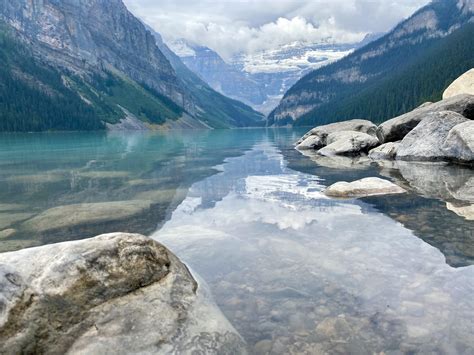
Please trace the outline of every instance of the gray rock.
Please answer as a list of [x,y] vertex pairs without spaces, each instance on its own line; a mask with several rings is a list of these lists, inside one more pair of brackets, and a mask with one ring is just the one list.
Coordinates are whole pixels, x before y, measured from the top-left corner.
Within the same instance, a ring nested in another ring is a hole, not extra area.
[[86,240],[51,245],[9,253],[0,254],[0,353],[50,353],[89,354],[169,353],[245,353],[243,341],[213,303],[207,299],[186,267],[162,245],[148,238],[135,234],[109,234]]
[[330,197],[345,198],[363,197],[370,196],[392,194],[396,194],[405,193],[405,190],[392,182],[382,179],[373,177],[371,178],[366,178],[349,183],[350,182],[338,182],[330,186],[325,190],[325,194]]
[[389,142],[382,145],[371,150],[370,150],[369,154],[369,158],[373,160],[393,160],[396,158],[398,147],[399,149],[400,143],[401,142]]
[[465,95],[460,95],[429,105],[418,108],[410,112],[387,121],[380,125],[377,130],[377,136],[381,143],[400,141],[425,118],[431,113],[443,111],[452,111],[460,114],[470,119],[474,119],[474,95]]
[[474,121],[468,121],[455,126],[451,129],[446,140],[445,141],[443,147],[443,151],[445,152],[446,156],[459,162],[474,163]]
[[431,113],[427,115],[419,125],[404,137],[397,151],[397,159],[402,160],[433,161],[446,160],[450,154],[454,154],[454,150],[450,153],[447,152],[444,148],[448,135],[452,128],[459,124],[469,121],[460,114],[448,111],[440,111],[442,112]]
[[304,140],[297,144],[296,148],[299,150],[315,150],[319,149],[325,145],[325,139],[322,137],[318,135],[311,135],[307,137]]
[[474,204],[463,204],[447,202],[446,206],[448,210],[449,210],[466,219],[467,220],[474,221]]
[[314,140],[316,144],[314,149],[319,149],[323,147],[327,144],[326,139],[328,135],[335,132],[348,131],[353,131],[365,133],[372,135],[376,135],[377,126],[370,121],[358,119],[353,119],[355,120],[350,120],[316,127],[304,135],[296,144],[300,144],[310,136],[314,136],[319,138],[319,140]]
[[340,132],[332,136],[330,140],[332,143],[323,148],[318,151],[318,154],[325,156],[333,156],[337,155],[348,156],[355,156],[367,153],[371,149],[379,145],[379,142],[377,138],[368,134],[359,132]]
[[443,99],[447,99],[461,94],[467,94],[474,95],[474,69],[471,69],[462,75],[457,79],[447,88],[443,94]]

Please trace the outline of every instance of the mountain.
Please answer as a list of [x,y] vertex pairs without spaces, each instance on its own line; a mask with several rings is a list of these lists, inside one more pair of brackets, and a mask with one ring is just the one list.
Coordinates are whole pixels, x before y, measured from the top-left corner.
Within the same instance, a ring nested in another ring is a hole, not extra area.
[[[149,31],[155,36],[158,47],[170,62],[177,75],[182,81],[191,94],[200,104],[203,110],[209,113],[205,119],[206,123],[217,128],[255,126],[263,126],[265,123],[264,116],[251,111],[248,106],[239,101],[227,97],[216,91],[187,66],[183,62],[180,57],[171,50],[164,42],[160,34],[148,27]],[[255,115],[259,115],[258,119]]]
[[197,74],[214,89],[228,96],[242,101],[255,107],[264,102],[266,97],[259,83],[252,79],[250,75],[240,70],[233,65],[226,62],[218,53],[207,47],[193,44],[182,39],[177,41],[170,43],[171,49],[179,55],[184,64],[195,73]]
[[[121,0],[0,0],[0,37],[3,44],[0,51],[4,64],[0,70],[3,85],[0,85],[0,130],[29,131],[54,130],[99,129],[119,124],[123,127],[152,127],[165,125],[169,127],[221,127],[240,126],[248,124],[257,125],[261,120],[261,115],[245,105],[229,100],[223,110],[232,120],[227,117],[220,123],[207,103],[202,103],[179,77],[169,61],[156,45],[156,39],[137,18],[130,13]],[[225,100],[215,93],[221,102]]]
[[239,54],[226,61],[216,52],[208,47],[197,45],[183,39],[168,43],[171,48],[191,70],[197,74],[213,88],[223,94],[246,103],[261,112],[268,114],[279,102],[285,92],[305,74],[312,70],[336,60],[350,53],[358,44],[349,44],[338,45],[330,44],[316,44],[296,42],[282,46],[276,49],[261,51],[251,54]]
[[473,35],[473,18],[474,4],[473,0],[435,0],[395,27],[391,32],[361,48],[343,59],[314,71],[302,78],[287,92],[279,105],[268,117],[268,125],[316,125],[339,121],[351,118],[365,118],[378,122],[408,111],[426,101],[440,99],[445,86],[463,73],[474,66]]

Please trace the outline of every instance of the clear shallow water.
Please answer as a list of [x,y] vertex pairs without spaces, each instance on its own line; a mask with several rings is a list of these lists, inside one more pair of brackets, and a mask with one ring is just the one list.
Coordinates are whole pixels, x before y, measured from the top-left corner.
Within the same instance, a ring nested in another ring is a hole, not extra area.
[[[474,349],[473,321],[474,309],[473,223],[447,209],[446,201],[430,197],[419,182],[417,186],[424,197],[414,194],[344,201],[327,199],[320,191],[332,182],[382,174],[398,179],[395,172],[365,165],[348,168],[341,164],[335,167],[327,162],[315,162],[293,150],[291,144],[302,133],[285,130],[249,130],[245,131],[177,132],[170,134],[61,134],[0,136],[0,230],[12,230],[13,234],[0,240],[0,246],[5,250],[65,240],[83,238],[114,231],[129,231],[149,234],[169,247],[209,284],[216,301],[231,322],[247,341],[252,353],[379,353],[472,353]],[[472,171],[454,170],[452,181],[464,183],[449,185],[463,188],[472,176]],[[439,192],[446,184],[444,179],[432,189]]]

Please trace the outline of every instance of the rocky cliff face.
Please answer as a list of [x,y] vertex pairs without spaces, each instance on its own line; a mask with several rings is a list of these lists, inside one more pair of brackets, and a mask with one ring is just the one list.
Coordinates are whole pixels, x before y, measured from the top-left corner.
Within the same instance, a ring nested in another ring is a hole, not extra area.
[[5,21],[17,30],[20,35],[32,45],[36,54],[55,66],[72,71],[80,75],[100,72],[104,69],[120,71],[132,79],[148,86],[169,98],[179,105],[192,111],[192,103],[188,100],[170,64],[156,46],[153,37],[144,27],[127,9],[121,0],[22,0],[16,1],[0,0],[0,14]]
[[[0,35],[8,38],[12,48],[22,48],[15,52],[9,49],[4,51],[9,60],[4,71],[13,80],[19,78],[25,83],[19,91],[27,91],[34,84],[37,96],[53,102],[48,107],[61,100],[61,95],[47,95],[51,92],[66,92],[75,97],[76,105],[89,115],[93,124],[80,124],[81,129],[96,129],[102,127],[145,129],[161,126],[184,128],[225,128],[239,126],[254,126],[262,123],[262,115],[239,102],[226,98],[207,87],[190,87],[187,77],[178,75],[176,66],[169,62],[180,59],[162,53],[152,32],[139,20],[131,14],[121,0],[0,0]],[[37,109],[33,114],[23,114],[21,108],[14,107],[13,112],[3,112],[6,116],[13,117],[5,127],[0,126],[0,130],[37,130],[74,129],[70,124],[43,124],[41,118],[46,110]],[[20,67],[18,57],[20,52],[28,54],[30,62],[42,68],[29,69],[32,65]],[[54,81],[54,90],[36,73],[46,71],[59,80]],[[25,95],[25,105],[33,109],[41,99],[31,99],[31,95]],[[49,115],[55,117],[66,117],[71,115],[58,110]],[[38,125],[28,117],[40,116]],[[47,123],[53,120],[44,118]]]
[[444,38],[458,29],[463,25],[473,21],[473,0],[436,0],[427,6],[421,9],[408,19],[397,26],[392,32],[360,49],[338,62],[310,73],[293,86],[287,93],[279,105],[270,115],[270,122],[277,125],[293,123],[303,116],[312,112],[322,106],[341,98],[342,94],[349,92],[356,93],[361,90],[364,86],[384,78],[386,73],[390,73],[403,68],[407,65],[423,51],[428,49],[427,43],[435,43],[437,39]]

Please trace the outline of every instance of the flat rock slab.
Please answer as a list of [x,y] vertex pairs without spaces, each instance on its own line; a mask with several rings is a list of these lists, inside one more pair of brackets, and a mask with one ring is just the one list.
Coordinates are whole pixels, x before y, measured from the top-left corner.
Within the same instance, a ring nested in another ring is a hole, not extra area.
[[205,296],[207,291],[199,286],[184,264],[179,261],[168,249],[151,239],[140,235],[116,233],[101,236],[86,240],[49,245],[0,255],[0,353],[14,354],[19,353],[84,354],[175,353],[183,354],[200,353],[245,353],[244,342],[214,304]]
[[343,198],[353,198],[379,195],[396,194],[405,193],[406,190],[387,180],[372,177],[370,178],[366,178],[352,182],[338,182],[330,186],[325,190],[325,194],[330,197]]
[[461,94],[467,94],[474,95],[474,68],[465,73],[457,79],[447,88],[443,94],[443,99],[447,99]]

